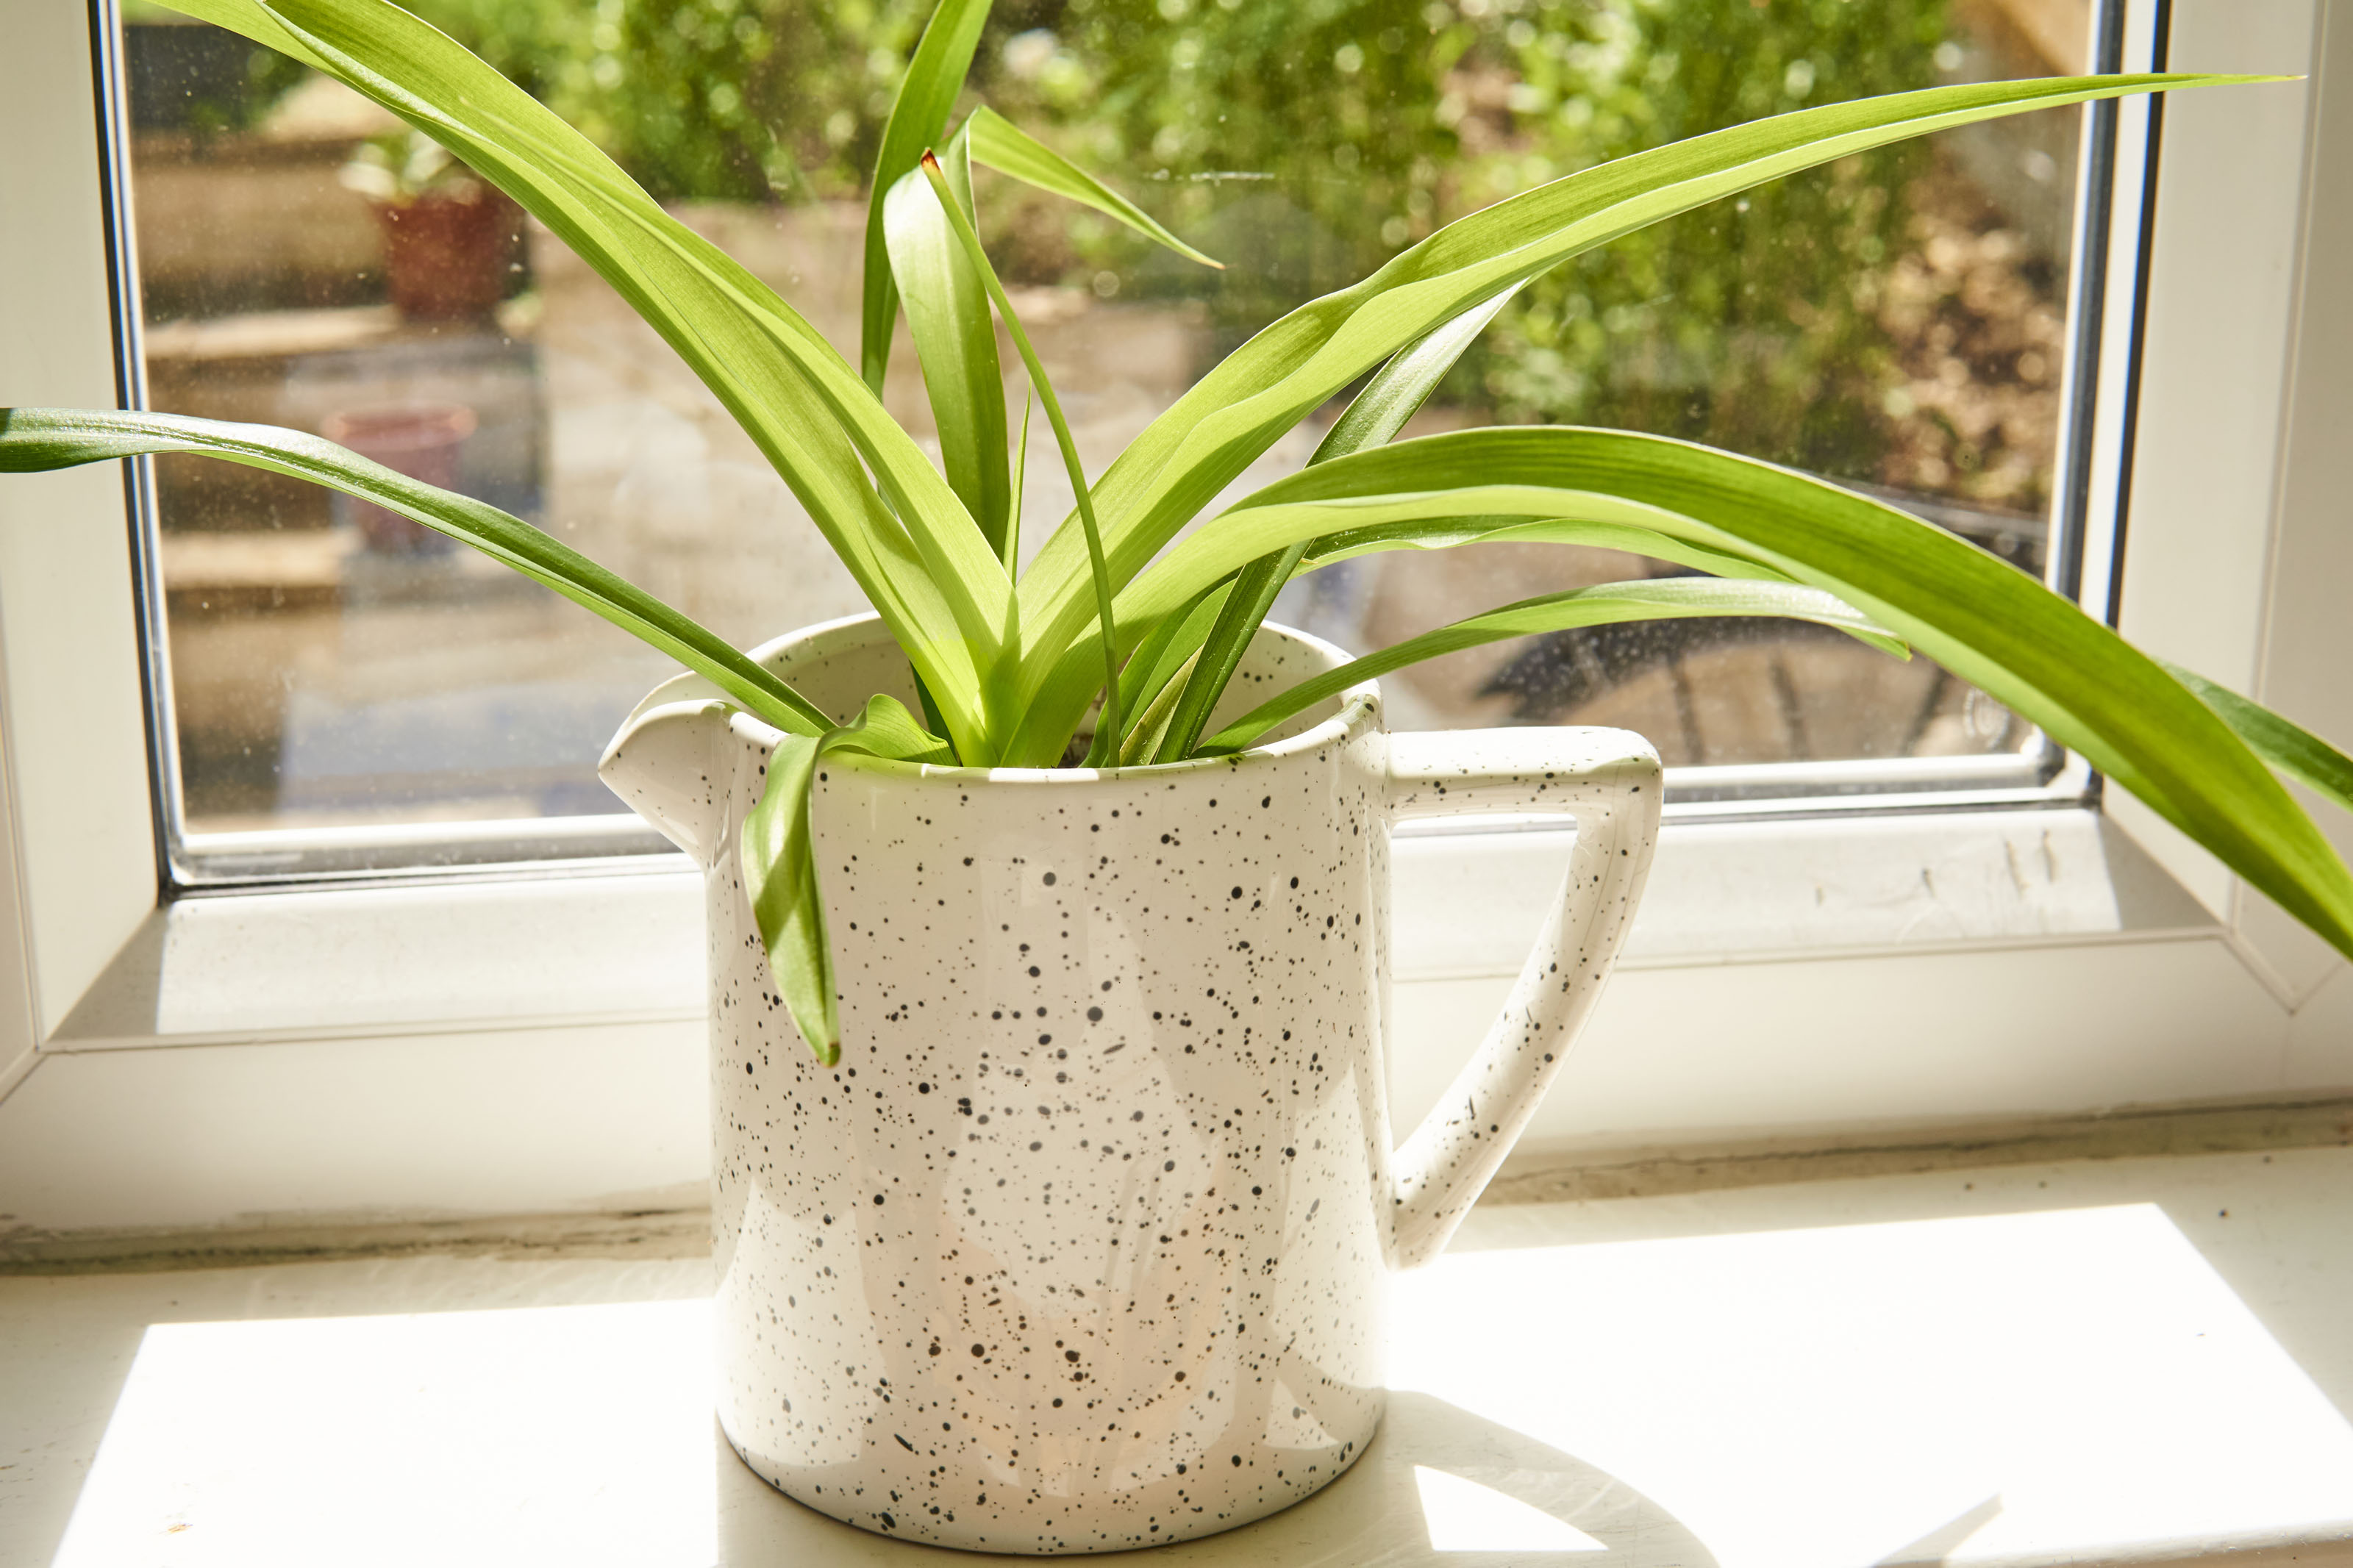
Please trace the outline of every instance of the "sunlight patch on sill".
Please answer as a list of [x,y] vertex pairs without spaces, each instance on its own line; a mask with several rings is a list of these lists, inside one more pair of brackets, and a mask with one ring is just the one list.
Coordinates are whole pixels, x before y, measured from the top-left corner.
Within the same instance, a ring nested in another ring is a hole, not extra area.
[[[1178,1554],[1209,1563],[1437,1562],[1451,1552],[1509,1551],[1519,1560],[1577,1562],[1595,1550],[1632,1568],[1869,1568],[1873,1564],[2141,1562],[2227,1547],[2339,1538],[2353,1525],[2353,1426],[2155,1203],[1513,1248],[1457,1254],[1397,1283],[1390,1420],[1365,1460],[1315,1501]],[[182,1563],[261,1568],[319,1562],[473,1564],[891,1560],[896,1550],[775,1497],[712,1440],[707,1305],[691,1300],[233,1322],[155,1323],[146,1331],[78,1502],[55,1568]]]

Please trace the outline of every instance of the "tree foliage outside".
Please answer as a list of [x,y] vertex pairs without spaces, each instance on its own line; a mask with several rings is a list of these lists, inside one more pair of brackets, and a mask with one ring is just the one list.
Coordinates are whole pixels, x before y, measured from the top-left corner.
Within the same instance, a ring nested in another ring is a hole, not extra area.
[[[1945,0],[1778,0],[1768,7],[1690,0],[1070,0],[1060,10],[1056,68],[1038,71],[1039,110],[1062,121],[1073,155],[1166,179],[1179,191],[1169,220],[1235,264],[1219,280],[1219,324],[1240,336],[1301,300],[1346,284],[1446,221],[1519,191],[1641,149],[1808,105],[1934,85]],[[1530,285],[1447,389],[1453,401],[1492,407],[1502,418],[1620,426],[1704,440],[1820,471],[1872,478],[1889,435],[1882,400],[1892,353],[1876,318],[1880,273],[1906,239],[1905,189],[1930,154],[1907,142],[1615,241]],[[1221,178],[1229,172],[1272,174],[1262,184]]]
[[[998,193],[1008,270],[1036,280],[1110,275],[1144,294],[1205,293],[1222,350],[1296,302],[1348,282],[1454,216],[1577,169],[1731,123],[1820,103],[1934,84],[1946,0],[1778,0],[1766,6],[1669,0],[1015,0],[999,7],[976,73],[988,96],[1232,264],[1216,281],[1157,258],[1108,222],[1019,223],[1024,196]],[[1930,154],[1913,143],[1865,155],[1619,241],[1530,286],[1443,394],[1508,418],[1618,425],[1706,440],[1826,473],[1874,478],[1895,417],[1882,405],[1894,353],[1877,316],[1883,268],[1905,243],[1905,189]],[[412,0],[416,7],[582,127],[660,196],[744,200],[853,195],[922,24],[921,0]]]
[[[1231,265],[1212,279],[1092,216],[1071,216],[1006,182],[984,182],[985,226],[1009,277],[1205,302],[1220,353],[1293,305],[1349,282],[1444,223],[1517,191],[1650,146],[1813,104],[1933,85],[1947,31],[1947,0],[1004,0],[974,70],[987,97]],[[1695,438],[1842,478],[1897,479],[1899,443],[1957,457],[1927,464],[1965,493],[1979,459],[1966,434],[1934,429],[1887,389],[1903,379],[1885,294],[1892,266],[1911,242],[1909,190],[1934,153],[1913,142],[1857,157],[1620,239],[1528,286],[1451,378],[1440,399],[1511,420],[1613,425]],[[410,5],[555,109],[663,199],[758,201],[855,198],[926,13],[922,0],[411,0]],[[2045,499],[2036,472],[1977,488],[1996,502],[2032,510]]]
[[929,7],[918,0],[409,0],[409,8],[451,35],[583,131],[659,198],[747,200],[852,195],[871,156]]

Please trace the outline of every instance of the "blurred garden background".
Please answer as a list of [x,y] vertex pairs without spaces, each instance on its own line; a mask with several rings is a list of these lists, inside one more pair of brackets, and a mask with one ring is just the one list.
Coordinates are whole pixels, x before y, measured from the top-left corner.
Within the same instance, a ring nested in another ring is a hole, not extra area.
[[[2094,16],[2084,0],[999,0],[968,87],[1228,265],[1215,273],[1152,249],[1107,221],[983,174],[981,227],[1072,409],[1091,473],[1227,350],[1291,307],[1354,280],[1452,218],[1515,192],[1661,142],[1809,105],[1952,81],[2082,70]],[[134,216],[153,406],[317,428],[524,513],[745,644],[859,606],[855,591],[745,440],[604,286],[508,205],[356,97],[267,52],[141,2],[125,5]],[[1615,242],[1531,284],[1447,382],[1417,428],[1518,420],[1614,425],[1704,440],[1869,487],[2040,572],[2060,426],[2079,111],[2053,110],[1846,160]],[[583,615],[351,507],[270,478],[180,459],[157,466],[175,711],[191,831],[608,812],[588,764],[659,663]],[[583,131],[685,219],[723,241],[847,350],[853,349],[862,180],[929,3],[905,0],[408,0]],[[1388,679],[1395,725],[1627,722],[1682,766],[2006,752],[2029,740],[2005,711],[1938,672],[1812,633],[1692,623],[1479,649]],[[1277,616],[1363,649],[1507,599],[1667,568],[1602,552],[1502,546],[1375,557],[1295,584]],[[1059,522],[1071,499],[1041,430],[1029,465],[1029,537]],[[919,371],[902,344],[886,400],[927,437]],[[1321,432],[1313,420],[1252,472],[1255,484],[1295,467]]]

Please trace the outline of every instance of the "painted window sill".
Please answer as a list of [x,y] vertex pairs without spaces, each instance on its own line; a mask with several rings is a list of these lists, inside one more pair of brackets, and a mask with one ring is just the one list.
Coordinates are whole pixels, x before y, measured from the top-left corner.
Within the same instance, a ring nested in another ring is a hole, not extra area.
[[[159,909],[43,1048],[70,1051],[699,1019],[705,963],[700,879],[677,857],[649,858],[619,872],[588,861],[579,872],[185,898]],[[2212,919],[2094,810],[2057,805],[2031,810],[1670,825],[1621,968],[1669,968],[1844,954],[2200,938],[2216,931]],[[1400,834],[1395,855],[1395,974],[1403,984],[1514,976],[1558,888],[1573,833],[1557,819],[1496,818],[1421,825]]]
[[[1390,1420],[1362,1464],[1321,1496],[1271,1521],[1167,1552],[1167,1563],[1583,1563],[1725,1568],[2353,1561],[2353,1148],[1949,1172],[1596,1203],[1482,1207],[1446,1259],[1397,1285]],[[836,1525],[765,1490],[718,1441],[709,1416],[704,1259],[631,1257],[608,1246],[496,1258],[418,1256],[219,1270],[0,1278],[0,1560],[74,1568],[138,1560],[289,1564],[336,1562],[679,1564],[950,1561]]]

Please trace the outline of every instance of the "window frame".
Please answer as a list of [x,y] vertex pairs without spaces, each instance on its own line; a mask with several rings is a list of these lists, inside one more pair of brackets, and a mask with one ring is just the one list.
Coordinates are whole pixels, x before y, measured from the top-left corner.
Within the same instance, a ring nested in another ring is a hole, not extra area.
[[[397,1217],[691,1205],[705,1169],[699,879],[663,862],[470,872],[410,884],[166,897],[151,770],[139,551],[123,476],[97,468],[0,484],[0,1216],[40,1229],[195,1226],[322,1211]],[[2353,986],[2337,958],[2193,846],[2074,764],[2044,792],[1875,797],[1861,811],[1804,802],[1770,818],[1688,806],[1669,827],[1632,948],[1521,1159],[2180,1101],[2283,1099],[2353,1085]],[[2310,257],[2346,253],[2353,223],[2353,23],[2308,0],[2247,10],[2219,0],[2130,0],[2120,42],[2126,69],[2150,64],[2161,37],[2188,66],[2308,73],[2306,82],[2120,102],[2093,441],[2085,450],[2084,602],[2112,605],[2126,633],[2330,734],[2353,736],[2353,690],[2329,689],[2353,642],[2325,586],[2353,552],[2330,508],[2353,484],[2338,431],[2353,410],[2353,304]],[[98,111],[111,30],[65,6],[36,7],[0,67],[0,121],[19,154],[0,168],[0,300],[5,402],[91,405],[120,399],[110,213]],[[1397,1123],[1409,1125],[1493,1014],[1566,856],[1556,825],[1399,834],[1393,1083]],[[2139,151],[2161,131],[2165,156],[2147,212]],[[2326,97],[2323,55],[2347,88]]]

